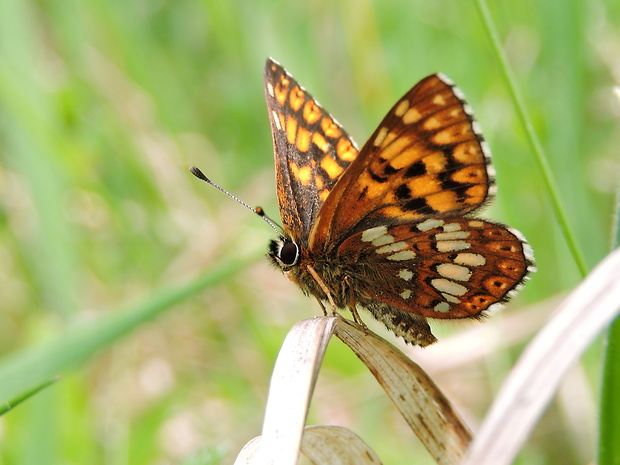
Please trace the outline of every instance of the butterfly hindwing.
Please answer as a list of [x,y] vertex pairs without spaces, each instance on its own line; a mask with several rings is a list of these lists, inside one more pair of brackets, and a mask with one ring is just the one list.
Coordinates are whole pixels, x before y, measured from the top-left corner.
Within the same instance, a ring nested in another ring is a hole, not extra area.
[[358,151],[354,143],[346,132],[292,76],[285,71],[283,67],[272,59],[268,59],[265,68],[265,91],[273,138],[276,168],[276,179],[278,198],[282,220],[286,231],[297,240],[306,240],[311,227],[319,210],[328,196],[333,186],[357,156]]
[[[360,273],[353,284],[362,297],[366,288],[372,299],[411,313],[435,319],[477,317],[492,305],[508,299],[510,291],[523,282],[531,264],[524,256],[530,255],[529,247],[520,234],[501,225],[487,221],[471,218],[447,217],[443,219],[430,218],[422,222],[372,228],[356,234],[345,240],[338,249],[339,256],[361,263],[374,273]],[[373,279],[366,281],[367,275]]]

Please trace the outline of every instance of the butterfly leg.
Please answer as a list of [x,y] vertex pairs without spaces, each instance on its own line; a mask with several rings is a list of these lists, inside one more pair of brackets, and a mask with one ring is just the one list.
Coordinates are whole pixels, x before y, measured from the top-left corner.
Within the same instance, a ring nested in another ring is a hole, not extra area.
[[357,302],[353,286],[351,285],[349,277],[345,275],[344,281],[348,289],[349,293],[349,308],[353,318],[356,323],[363,327],[365,331],[368,329],[367,327],[359,315],[356,308]]
[[[332,308],[332,313],[337,316],[337,308],[334,302],[330,291],[324,282],[316,272],[311,265],[306,265],[309,272],[321,288],[326,295],[329,302]],[[325,308],[317,297],[325,315],[328,315]]]
[[322,301],[317,297],[316,299],[320,306],[323,312],[324,316],[326,316],[328,315],[325,307]]

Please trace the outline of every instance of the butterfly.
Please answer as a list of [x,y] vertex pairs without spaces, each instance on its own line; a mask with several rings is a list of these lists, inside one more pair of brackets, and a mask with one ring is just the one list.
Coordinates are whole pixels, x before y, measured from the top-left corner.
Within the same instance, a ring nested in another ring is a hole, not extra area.
[[482,206],[489,202],[494,192],[494,173],[487,145],[460,90],[445,76],[437,74],[426,77],[399,99],[360,151],[339,123],[275,60],[267,59],[264,76],[265,92],[274,146],[277,194],[284,235],[269,244],[268,258],[307,294],[316,297],[326,315],[325,302],[334,310],[348,308],[358,321],[357,308],[362,308],[408,343],[424,346],[437,341],[426,319],[478,319],[513,295],[534,268],[531,248],[520,233],[501,224],[471,216]]

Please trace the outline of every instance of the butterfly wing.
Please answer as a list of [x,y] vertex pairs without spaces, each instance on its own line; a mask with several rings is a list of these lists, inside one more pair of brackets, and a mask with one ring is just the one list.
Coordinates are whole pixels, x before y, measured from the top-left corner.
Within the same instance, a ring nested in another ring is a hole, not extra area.
[[[385,304],[413,314],[436,319],[477,317],[492,305],[507,300],[513,290],[519,286],[533,268],[530,248],[518,232],[488,221],[471,218],[454,217],[428,219],[420,223],[376,227],[353,235],[345,240],[338,249],[338,254],[369,269],[357,271],[352,283],[361,304],[371,310]],[[373,312],[378,319],[383,319],[382,314]]]
[[271,126],[274,147],[276,170],[276,182],[279,206],[285,231],[297,242],[305,243],[316,216],[334,185],[358,154],[355,144],[344,130],[294,78],[279,64],[269,58],[266,63],[264,79],[266,99]]
[[320,210],[310,235],[309,244],[311,250],[325,252],[337,247],[346,237],[379,224],[414,222],[428,217],[459,216],[474,210],[486,202],[493,182],[493,174],[487,149],[469,109],[460,92],[448,79],[440,75],[431,75],[418,83],[396,103],[361,150],[355,161],[337,182]]

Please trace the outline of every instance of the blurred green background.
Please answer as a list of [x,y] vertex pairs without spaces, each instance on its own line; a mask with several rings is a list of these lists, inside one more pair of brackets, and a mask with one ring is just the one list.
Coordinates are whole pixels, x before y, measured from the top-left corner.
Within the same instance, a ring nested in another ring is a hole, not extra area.
[[[263,94],[262,71],[267,55],[279,61],[345,126],[360,146],[397,99],[423,76],[442,70],[465,92],[490,143],[497,172],[498,198],[484,215],[522,230],[534,248],[539,271],[506,310],[484,323],[434,324],[441,342],[432,348],[406,351],[430,373],[475,430],[521,348],[550,315],[560,296],[582,279],[557,225],[536,163],[526,140],[473,1],[344,0],[293,2],[261,1],[167,0],[3,0],[0,5],[0,382],[0,404],[58,372],[63,379],[0,419],[0,464],[230,464],[245,442],[259,434],[271,369],[285,333],[296,321],[319,314],[317,303],[305,297],[261,257],[272,232],[261,220],[187,173],[192,164],[239,197],[277,217],[271,138]],[[609,0],[550,2],[500,0],[490,5],[506,50],[559,185],[561,197],[589,267],[597,263],[609,250],[614,191],[617,182],[620,105],[610,90],[620,79],[620,2]],[[348,425],[370,444],[387,464],[433,463],[369,373],[337,340],[329,350],[313,402],[309,423]],[[568,380],[520,456],[519,463],[585,464],[595,456],[596,416],[601,360],[599,344],[590,350]],[[367,322],[394,344],[403,345],[372,322]]]

